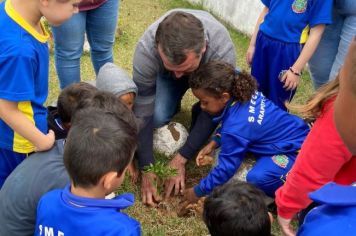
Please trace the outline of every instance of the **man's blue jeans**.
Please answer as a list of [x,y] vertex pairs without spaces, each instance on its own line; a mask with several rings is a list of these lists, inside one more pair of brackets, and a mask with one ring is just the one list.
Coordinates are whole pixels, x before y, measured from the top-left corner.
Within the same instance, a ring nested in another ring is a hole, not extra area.
[[63,24],[57,27],[52,27],[55,46],[55,63],[61,89],[62,89],[69,85],[80,81],[80,60],[83,50],[84,38],[85,32],[87,35],[88,41],[91,47],[91,58],[96,75],[97,74],[101,66],[108,62],[113,62],[113,54],[112,50],[115,38],[115,34],[118,18],[118,14],[119,0],[109,0],[96,9],[85,11],[81,11]]
[[157,76],[156,87],[156,95],[154,113],[153,119],[154,127],[157,128],[161,127],[170,122],[173,117],[180,109],[181,101],[185,93],[189,89],[188,81],[188,77],[184,76],[178,79],[175,78],[171,72],[166,72]]
[[343,63],[352,39],[356,34],[356,0],[336,0],[334,5],[333,14],[333,23],[327,26],[317,49],[313,56],[309,62],[309,67],[314,86],[316,89],[330,80],[335,79]]
[[[177,79],[169,72],[165,72],[167,73],[161,74],[157,77],[156,88],[156,96],[153,120],[153,124],[156,129],[170,122],[173,117],[180,109],[181,101],[183,96],[189,87],[187,75]],[[196,153],[209,138],[211,134],[216,128],[217,124],[213,123],[212,118],[209,114],[201,110],[199,102],[192,107],[192,119],[189,136],[184,146],[179,151],[179,153],[188,159],[192,159]]]

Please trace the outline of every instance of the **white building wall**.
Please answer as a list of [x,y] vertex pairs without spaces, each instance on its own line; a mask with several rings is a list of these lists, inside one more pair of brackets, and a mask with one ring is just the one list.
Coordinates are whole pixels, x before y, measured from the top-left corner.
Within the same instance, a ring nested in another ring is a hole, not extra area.
[[208,10],[238,30],[248,35],[252,35],[257,19],[263,7],[261,0],[187,0],[193,4],[197,4],[202,5],[204,9]]

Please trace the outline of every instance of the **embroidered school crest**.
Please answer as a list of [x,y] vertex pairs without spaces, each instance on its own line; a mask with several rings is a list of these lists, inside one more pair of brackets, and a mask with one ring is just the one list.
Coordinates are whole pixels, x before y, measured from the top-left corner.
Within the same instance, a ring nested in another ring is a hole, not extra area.
[[294,0],[293,5],[292,3],[292,8],[293,12],[298,13],[304,13],[306,11],[307,7],[308,0]]
[[274,163],[282,168],[286,168],[289,162],[289,160],[287,156],[285,155],[274,155],[272,158],[272,160]]

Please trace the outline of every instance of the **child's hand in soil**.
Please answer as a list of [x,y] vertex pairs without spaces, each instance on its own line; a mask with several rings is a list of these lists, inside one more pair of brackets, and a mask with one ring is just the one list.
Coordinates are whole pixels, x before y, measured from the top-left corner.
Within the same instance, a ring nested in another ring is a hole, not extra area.
[[188,205],[194,203],[196,203],[199,199],[199,197],[195,194],[194,189],[195,188],[189,188],[184,191],[183,202],[183,206],[184,204]]
[[214,162],[214,158],[212,156],[208,155],[203,155],[205,156],[199,156],[196,158],[196,162],[197,166],[199,166],[212,165]]
[[199,167],[201,165],[201,161],[205,159],[205,156],[212,156],[212,152],[216,149],[217,145],[217,143],[216,142],[212,140],[212,141],[199,151],[199,152],[196,159],[196,163]]
[[177,214],[180,217],[182,217],[193,214],[193,215],[197,216],[202,217],[203,213],[205,197],[201,198],[200,198],[197,203],[192,203],[188,204],[186,201],[180,204],[179,207]]

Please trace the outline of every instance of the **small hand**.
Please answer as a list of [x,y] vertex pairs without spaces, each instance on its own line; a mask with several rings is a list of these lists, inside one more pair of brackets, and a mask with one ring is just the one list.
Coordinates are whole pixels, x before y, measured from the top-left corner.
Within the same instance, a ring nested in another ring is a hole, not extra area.
[[295,233],[292,227],[291,223],[291,219],[286,219],[279,216],[277,217],[278,221],[278,222],[284,235],[289,236],[295,236]]
[[157,190],[154,185],[154,181],[156,180],[157,176],[153,173],[143,173],[142,176],[141,191],[141,195],[143,204],[153,207],[156,207],[157,204],[161,199],[158,193],[157,194]]
[[251,65],[252,63],[253,58],[255,50],[255,46],[252,46],[250,45],[246,53],[246,61],[248,65]]
[[214,163],[214,159],[213,157],[208,155],[203,155],[205,156],[199,156],[196,158],[196,162],[197,166],[201,166],[212,165]]
[[285,84],[284,85],[283,88],[287,90],[295,90],[299,84],[300,82],[300,76],[296,75],[289,70],[286,71],[286,72],[280,79],[281,82]]
[[51,149],[55,141],[55,135],[53,131],[51,130],[49,130],[48,134],[44,135],[43,139],[35,145],[35,152],[39,152],[44,151]]
[[189,201],[185,200],[182,199],[182,200],[179,205],[179,209],[177,213],[179,217],[183,217],[188,215],[189,213],[194,212],[196,212],[194,213],[202,218],[204,209],[204,203],[206,198],[204,197],[201,198],[199,198],[199,200],[195,203],[190,203]]
[[210,158],[206,157],[207,156],[212,156],[212,154],[215,149],[217,145],[215,141],[211,141],[210,143],[205,146],[205,147],[200,150],[197,156],[196,161],[197,166],[204,165],[202,164],[206,162],[203,161]]
[[183,201],[184,203],[188,203],[187,205],[198,202],[199,198],[195,193],[194,190],[194,188],[190,188],[184,191]]
[[172,177],[166,180],[165,185],[165,198],[168,199],[172,192],[174,187],[174,195],[178,195],[179,193],[183,193],[183,192],[185,188],[185,164],[187,161],[183,156],[178,153],[168,164],[172,169],[176,169],[177,171],[177,176]]

